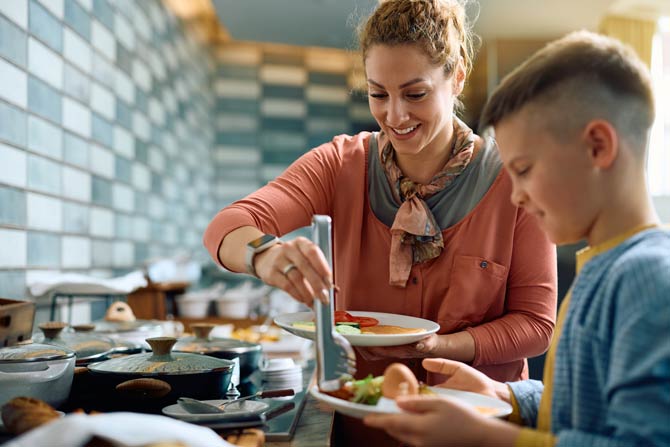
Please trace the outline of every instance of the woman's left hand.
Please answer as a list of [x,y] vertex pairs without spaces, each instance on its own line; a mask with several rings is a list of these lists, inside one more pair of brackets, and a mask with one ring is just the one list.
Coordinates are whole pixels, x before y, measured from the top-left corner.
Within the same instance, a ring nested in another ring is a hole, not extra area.
[[398,359],[405,358],[418,358],[435,357],[440,350],[441,343],[445,341],[441,335],[432,334],[415,343],[397,346],[383,347],[358,347],[357,352],[364,360],[369,361],[381,360],[388,358],[394,358]]

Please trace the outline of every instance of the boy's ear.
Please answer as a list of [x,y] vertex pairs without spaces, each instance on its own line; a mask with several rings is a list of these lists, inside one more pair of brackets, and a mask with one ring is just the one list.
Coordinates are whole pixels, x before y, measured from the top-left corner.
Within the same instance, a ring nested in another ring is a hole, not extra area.
[[597,119],[589,122],[585,127],[583,133],[583,139],[585,144],[589,151],[589,155],[594,166],[604,169],[608,169],[614,162],[618,156],[619,146],[619,142],[618,135],[615,128],[606,120]]

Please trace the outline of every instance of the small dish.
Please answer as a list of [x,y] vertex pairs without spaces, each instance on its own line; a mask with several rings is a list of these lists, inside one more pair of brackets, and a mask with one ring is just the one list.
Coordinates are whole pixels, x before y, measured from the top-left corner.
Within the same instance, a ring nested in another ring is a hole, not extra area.
[[[233,404],[227,406],[224,413],[198,414],[189,413],[183,408],[179,404],[175,404],[167,406],[162,409],[162,413],[168,416],[188,422],[201,423],[216,421],[231,421],[244,418],[250,415],[258,414],[266,410],[270,405],[261,401],[250,401],[242,401],[239,405]],[[227,402],[227,400],[204,400],[203,402],[217,406]]]

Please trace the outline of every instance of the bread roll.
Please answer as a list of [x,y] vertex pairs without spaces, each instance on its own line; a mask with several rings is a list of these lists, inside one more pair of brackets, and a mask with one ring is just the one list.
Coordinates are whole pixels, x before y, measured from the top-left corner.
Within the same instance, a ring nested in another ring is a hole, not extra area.
[[8,432],[17,435],[21,434],[43,424],[60,417],[60,413],[44,401],[29,397],[16,397],[2,406],[2,420]]

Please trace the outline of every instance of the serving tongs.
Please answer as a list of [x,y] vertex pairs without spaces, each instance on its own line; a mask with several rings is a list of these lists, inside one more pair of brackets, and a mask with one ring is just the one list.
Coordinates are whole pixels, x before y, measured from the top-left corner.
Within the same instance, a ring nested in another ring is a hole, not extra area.
[[[334,287],[328,291],[329,297],[329,304],[324,304],[316,297],[313,304],[315,314],[317,374],[319,388],[324,391],[335,391],[341,387],[342,381],[354,375],[356,370],[356,359],[354,351],[347,339],[335,331],[334,316]],[[312,240],[321,250],[325,257],[331,271],[333,271],[332,244],[332,221],[329,216],[321,215],[314,215],[312,221]]]

